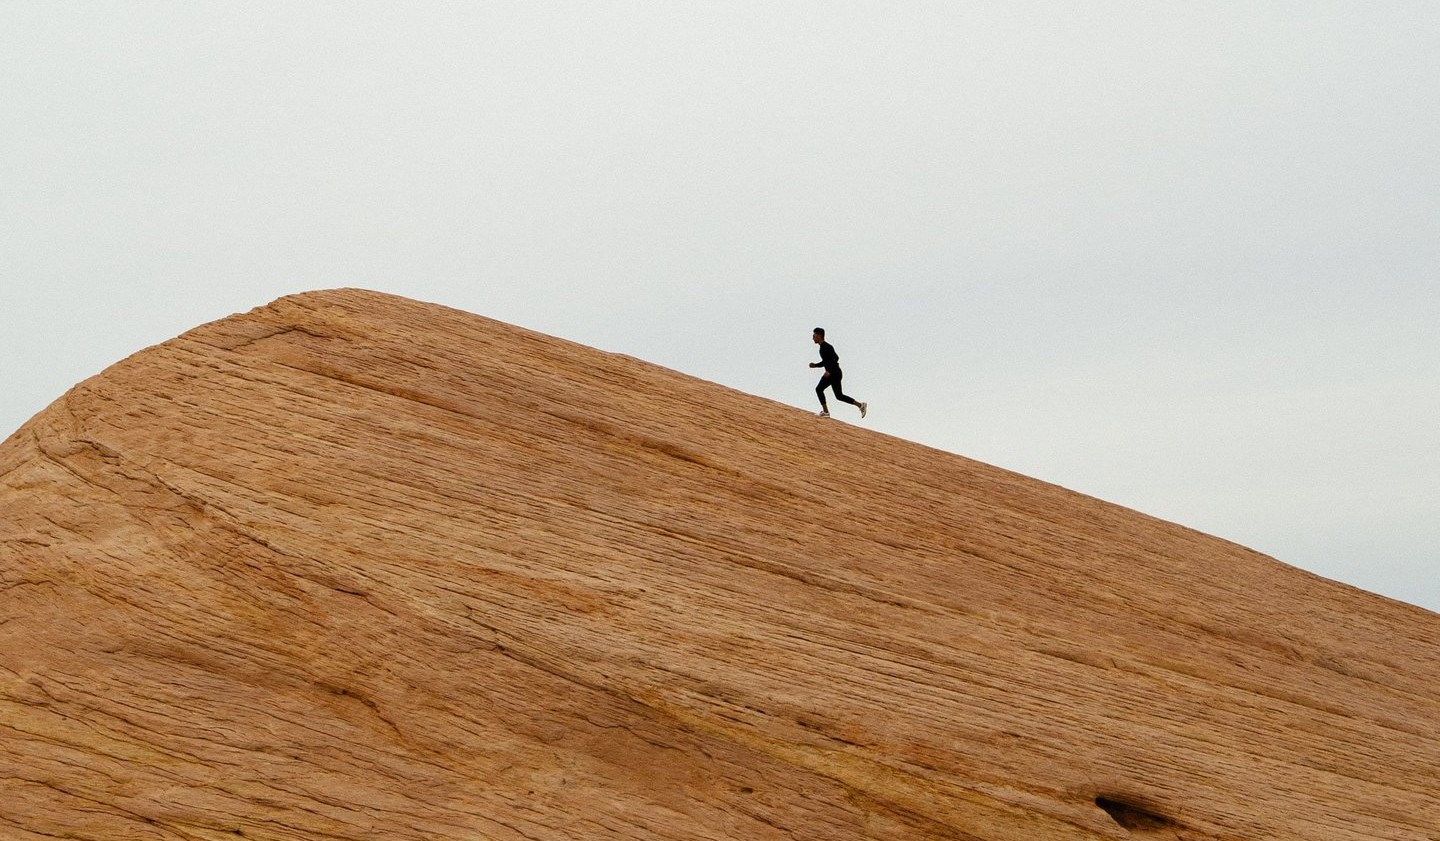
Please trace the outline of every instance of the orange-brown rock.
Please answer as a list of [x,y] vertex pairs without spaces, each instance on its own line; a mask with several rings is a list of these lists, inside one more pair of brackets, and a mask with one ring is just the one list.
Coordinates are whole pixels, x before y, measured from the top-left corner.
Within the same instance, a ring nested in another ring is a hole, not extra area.
[[1440,839],[1440,616],[1317,578],[1238,546],[1018,475],[665,370],[459,312],[369,292],[346,290],[293,296],[145,350],[77,387],[3,443],[0,466],[0,839],[730,839],[1068,841],[1099,839]]

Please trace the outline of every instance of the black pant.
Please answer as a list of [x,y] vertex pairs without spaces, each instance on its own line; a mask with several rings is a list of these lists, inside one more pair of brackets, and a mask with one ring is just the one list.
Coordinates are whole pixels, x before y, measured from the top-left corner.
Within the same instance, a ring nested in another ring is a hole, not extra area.
[[827,387],[832,389],[837,400],[854,405],[858,405],[858,401],[844,394],[842,390],[842,372],[838,371],[827,372],[817,384],[816,393],[823,408],[828,408],[824,391]]

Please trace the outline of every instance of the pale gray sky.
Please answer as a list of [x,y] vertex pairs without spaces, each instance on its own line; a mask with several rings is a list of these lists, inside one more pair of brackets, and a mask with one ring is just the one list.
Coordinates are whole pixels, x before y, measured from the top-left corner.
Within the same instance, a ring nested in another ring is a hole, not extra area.
[[812,410],[811,327],[826,326],[844,361],[848,391],[874,404],[865,426],[987,461],[1231,539],[1329,577],[1440,611],[1440,281],[1440,2],[1320,1],[756,2],[84,2],[0,0],[0,435],[13,430],[75,383],[125,356],[205,322],[305,289],[356,285],[454,306],[666,366]]

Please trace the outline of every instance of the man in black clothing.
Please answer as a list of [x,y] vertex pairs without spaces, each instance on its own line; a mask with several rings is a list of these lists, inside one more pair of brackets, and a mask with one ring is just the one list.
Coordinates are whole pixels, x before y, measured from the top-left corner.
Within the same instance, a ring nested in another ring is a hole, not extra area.
[[853,399],[842,392],[842,372],[838,362],[838,356],[833,346],[824,340],[825,329],[816,327],[813,332],[812,339],[819,347],[821,362],[809,364],[811,368],[823,367],[825,371],[816,388],[816,392],[822,407],[819,417],[829,417],[828,407],[824,391],[827,387],[832,389],[836,398],[841,401],[857,406],[863,419],[866,415],[869,404]]

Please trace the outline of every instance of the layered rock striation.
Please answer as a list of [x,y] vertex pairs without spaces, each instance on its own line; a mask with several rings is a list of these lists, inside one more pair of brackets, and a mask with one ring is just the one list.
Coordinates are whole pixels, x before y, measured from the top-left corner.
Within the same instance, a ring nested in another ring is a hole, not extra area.
[[1124,839],[1440,841],[1440,616],[1306,574],[1242,547],[1023,476],[743,394],[655,366],[436,306],[354,289],[292,296],[145,350],[78,386],[0,445],[0,839],[46,839],[639,839],[1073,841]]

